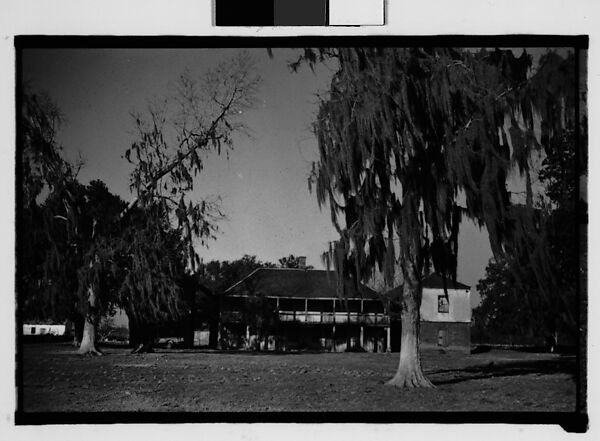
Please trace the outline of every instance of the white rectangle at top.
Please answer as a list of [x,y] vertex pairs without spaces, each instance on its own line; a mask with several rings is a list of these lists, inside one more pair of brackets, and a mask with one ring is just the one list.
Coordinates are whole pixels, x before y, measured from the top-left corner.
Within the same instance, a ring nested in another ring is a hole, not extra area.
[[336,26],[379,25],[384,25],[384,0],[329,0],[329,25]]

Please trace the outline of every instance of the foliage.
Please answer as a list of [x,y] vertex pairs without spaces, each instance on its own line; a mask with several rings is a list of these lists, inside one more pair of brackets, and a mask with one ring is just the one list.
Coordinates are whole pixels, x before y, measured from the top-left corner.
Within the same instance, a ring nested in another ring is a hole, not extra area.
[[[564,60],[552,52],[543,56],[537,69],[533,72],[531,58],[525,51],[517,58],[511,50],[473,51],[444,48],[340,48],[329,53],[338,60],[338,68],[332,79],[329,96],[322,98],[314,130],[318,140],[320,159],[314,164],[309,181],[309,191],[314,187],[319,205],[329,203],[332,222],[340,236],[323,256],[327,266],[334,265],[338,278],[338,292],[344,293],[343,277],[352,277],[356,282],[372,278],[375,269],[382,271],[388,287],[394,282],[397,266],[402,276],[402,344],[398,369],[389,384],[401,387],[431,387],[421,368],[419,350],[419,312],[423,279],[432,269],[442,276],[445,293],[448,278],[456,280],[459,228],[464,215],[486,228],[494,255],[501,259],[509,250],[518,257],[528,255],[540,290],[546,293],[556,284],[550,269],[548,254],[540,241],[540,212],[534,208],[530,157],[574,126],[577,102],[574,56]],[[512,174],[524,180],[525,205],[516,205],[506,187]],[[303,56],[310,64],[316,61],[305,52]]]
[[20,173],[22,180],[21,195],[24,209],[29,209],[36,204],[37,198],[41,196],[43,191],[49,192],[67,182],[73,177],[74,173],[73,167],[61,157],[61,147],[56,140],[57,132],[64,120],[58,108],[48,95],[43,93],[37,93],[26,87],[22,95],[21,111],[19,120],[20,124],[20,145],[23,153],[19,156]]
[[[575,336],[577,311],[577,280],[579,276],[580,264],[577,249],[579,226],[578,207],[587,205],[579,199],[577,186],[580,170],[576,161],[576,145],[573,131],[565,131],[561,137],[553,139],[547,149],[542,169],[539,174],[540,180],[545,187],[544,197],[538,203],[539,222],[537,230],[532,235],[544,250],[546,268],[541,266],[536,254],[521,253],[516,249],[501,262],[490,262],[486,271],[486,277],[479,282],[478,290],[482,296],[481,305],[474,310],[475,326],[484,330],[484,335],[510,335],[521,337],[533,334],[547,339],[560,331],[561,335]],[[540,273],[540,277],[549,277],[552,283],[542,284],[536,283],[535,273]]]
[[[486,269],[486,277],[478,282],[477,289],[481,297],[481,303],[473,312],[473,338],[481,343],[522,344],[543,344],[545,336],[549,335],[543,320],[552,317],[539,302],[534,302],[540,297],[530,295],[532,291],[538,291],[534,280],[530,277],[517,282],[515,275],[515,261],[507,259],[497,261],[491,260]],[[531,267],[522,268],[522,274],[531,273]]]
[[18,239],[18,283],[22,298],[23,314],[26,319],[45,319],[48,309],[52,312],[53,318],[62,315],[53,299],[43,295],[44,257],[51,247],[53,234],[48,230],[45,213],[41,205],[44,193],[62,188],[69,180],[65,178],[72,167],[60,156],[61,147],[56,141],[56,133],[63,119],[57,107],[47,95],[34,93],[31,89],[25,88],[21,97],[21,110],[19,117],[21,155],[17,155],[17,170],[21,178],[21,185],[18,189],[17,196],[21,203],[22,210],[18,215],[17,221],[22,230],[28,232],[27,240],[22,235]]
[[125,152],[125,158],[135,166],[131,176],[131,189],[137,196],[132,205],[138,205],[149,209],[176,224],[184,239],[185,247],[184,252],[191,269],[195,269],[200,260],[194,249],[194,239],[198,238],[203,246],[207,239],[213,238],[217,220],[223,217],[218,206],[218,199],[208,199],[196,202],[189,197],[194,188],[194,177],[203,170],[204,155],[210,152],[220,153],[225,148],[228,154],[233,145],[233,133],[246,130],[239,116],[253,106],[260,79],[253,71],[253,61],[246,52],[221,64],[216,68],[208,71],[202,81],[196,81],[188,71],[181,75],[174,91],[174,96],[165,98],[161,103],[149,105],[146,116],[138,113],[133,115],[138,140]]
[[273,268],[277,266],[270,262],[265,262],[258,260],[256,256],[246,254],[240,259],[229,261],[220,261],[214,260],[202,265],[199,270],[201,283],[215,293],[221,294],[227,289],[244,278],[258,268]]
[[[48,206],[44,208],[46,249],[50,252],[41,251],[39,258],[45,272],[43,277],[31,278],[33,282],[43,280],[56,295],[52,299],[62,297],[66,305],[72,302],[71,293],[78,292],[77,306],[83,314],[94,320],[118,306],[124,307],[134,321],[153,323],[182,314],[183,296],[179,282],[187,270],[194,270],[198,260],[194,247],[194,238],[203,243],[214,235],[215,223],[221,217],[216,200],[193,201],[189,194],[194,190],[194,177],[203,169],[203,154],[232,147],[233,132],[245,130],[239,116],[252,105],[260,80],[252,71],[252,61],[248,55],[243,54],[209,71],[201,81],[195,81],[187,71],[181,76],[173,96],[159,105],[150,105],[147,116],[139,114],[133,116],[139,139],[124,153],[127,160],[135,166],[131,176],[131,188],[136,197],[129,205],[124,204],[96,182],[87,188],[76,182],[70,166],[60,159],[59,149],[54,140],[59,114],[50,101],[26,97],[23,111],[25,198],[31,202],[40,192],[45,181],[50,193]],[[65,282],[58,286],[55,274],[61,267]]]
[[[156,323],[181,316],[185,310],[181,280],[185,274],[185,265],[184,242],[179,231],[172,228],[170,224],[150,211],[137,210],[138,214],[133,214],[128,217],[129,226],[123,228],[120,235],[109,242],[100,245],[97,250],[99,270],[107,277],[120,280],[120,287],[117,293],[117,303],[126,309],[130,319],[145,323]],[[104,272],[100,262],[105,262]]]
[[[535,220],[532,210],[511,210],[511,197],[506,188],[508,175],[515,170],[525,177],[528,195],[531,191],[529,156],[549,139],[561,135],[572,120],[572,114],[561,109],[574,109],[573,59],[564,60],[552,53],[543,57],[537,71],[531,73],[531,59],[525,51],[518,58],[510,51],[481,51],[477,53],[452,49],[344,48],[334,51],[340,66],[332,81],[329,97],[322,100],[314,129],[319,142],[320,160],[314,164],[308,187],[314,188],[320,205],[329,202],[332,220],[340,235],[340,240],[331,245],[325,261],[357,278],[368,278],[375,266],[383,270],[387,280],[392,280],[397,264],[405,278],[420,280],[431,268],[446,277],[456,278],[459,225],[464,214],[488,229],[493,252],[499,256],[504,254],[506,243],[518,244],[525,232],[517,226],[531,225]],[[535,133],[541,119],[538,137]]]
[[[59,112],[48,98],[41,100],[26,94],[24,100],[23,143],[23,207],[24,229],[28,234],[27,240],[20,240],[21,284],[24,317],[39,319],[50,317],[61,322],[78,314],[86,315],[111,314],[116,306],[129,307],[134,303],[139,315],[147,319],[156,319],[175,310],[177,285],[173,281],[183,273],[185,265],[182,243],[179,233],[153,213],[133,206],[127,219],[120,216],[128,205],[109,191],[104,183],[96,180],[84,185],[78,182],[73,167],[60,156],[60,147],[54,142]],[[94,309],[89,309],[88,286],[93,286],[97,294]]]
[[[85,314],[84,303],[77,295],[79,288],[78,271],[85,264],[96,237],[104,237],[108,234],[113,234],[114,222],[125,203],[118,196],[112,195],[101,181],[92,181],[87,187],[74,180],[70,180],[55,188],[37,209],[38,217],[26,228],[30,235],[28,245],[34,249],[35,259],[29,261],[28,273],[34,283],[24,287],[24,312],[25,316],[50,317],[61,321],[78,312]],[[115,290],[117,285],[114,280],[105,280],[105,284]]]
[[185,270],[194,272],[200,262],[194,248],[195,238],[203,245],[215,235],[217,221],[223,217],[218,205],[218,198],[194,201],[190,195],[194,190],[195,176],[203,170],[204,155],[214,151],[220,154],[223,148],[231,149],[233,132],[246,130],[239,116],[252,106],[260,80],[253,72],[252,59],[245,53],[207,72],[203,79],[196,81],[187,70],[180,77],[173,94],[158,104],[150,104],[145,115],[140,113],[132,114],[138,138],[125,153],[125,157],[134,167],[129,184],[136,197],[122,214],[122,222],[127,222],[139,212],[143,213],[143,222],[133,221],[134,226],[119,244],[130,258],[120,299],[127,307],[128,315],[138,323],[155,323],[179,316],[186,307],[185,295],[177,282],[183,279]]
[[301,268],[312,269],[312,266],[305,266],[305,259],[299,256],[297,257],[291,254],[289,256],[281,258],[278,260],[280,268]]

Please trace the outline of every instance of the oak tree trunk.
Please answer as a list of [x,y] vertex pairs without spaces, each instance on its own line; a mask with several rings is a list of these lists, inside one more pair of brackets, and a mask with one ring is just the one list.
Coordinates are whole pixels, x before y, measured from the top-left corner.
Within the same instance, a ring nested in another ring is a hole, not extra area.
[[102,352],[96,347],[96,330],[99,319],[96,304],[96,297],[93,287],[88,287],[88,302],[89,310],[85,317],[85,321],[83,329],[83,333],[80,347],[77,354],[84,355],[102,355]]
[[83,336],[81,342],[78,353],[82,355],[102,355],[101,350],[100,352],[96,346],[96,332],[95,319],[91,318],[85,321],[83,332]]
[[73,330],[73,346],[79,349],[83,336],[83,331],[85,322],[85,318],[79,313],[74,313],[70,320],[72,324]]
[[211,349],[216,349],[218,348],[218,344],[219,324],[218,320],[212,319],[209,322],[209,343],[208,347]]
[[155,337],[155,331],[152,325],[138,321],[132,313],[126,310],[129,321],[129,344],[132,349],[131,353],[151,353],[155,351],[153,349]]
[[421,282],[405,278],[402,303],[401,320],[402,327],[401,332],[401,339],[400,358],[397,372],[393,378],[386,383],[386,384],[398,387],[415,388],[420,387],[433,387],[433,384],[423,375],[420,359],[419,330],[419,312],[422,290]]
[[190,312],[184,319],[183,330],[184,337],[183,338],[183,347],[187,349],[191,349],[194,345],[195,327],[195,320],[194,313]]

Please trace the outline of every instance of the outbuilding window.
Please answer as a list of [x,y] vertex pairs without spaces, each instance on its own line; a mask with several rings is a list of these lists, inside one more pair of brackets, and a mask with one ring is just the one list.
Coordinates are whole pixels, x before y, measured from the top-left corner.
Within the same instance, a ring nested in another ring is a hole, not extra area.
[[439,295],[438,298],[438,312],[441,313],[449,313],[449,303],[448,298],[444,295]]

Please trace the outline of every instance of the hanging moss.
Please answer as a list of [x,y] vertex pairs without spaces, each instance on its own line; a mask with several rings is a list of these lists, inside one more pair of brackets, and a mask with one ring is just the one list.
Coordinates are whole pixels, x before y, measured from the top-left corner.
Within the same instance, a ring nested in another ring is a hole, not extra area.
[[[564,109],[573,109],[572,62],[553,55],[543,57],[540,67],[532,74],[531,57],[525,52],[516,58],[511,51],[482,51],[476,53],[451,49],[342,48],[327,51],[337,57],[338,70],[332,79],[329,98],[321,102],[314,128],[319,145],[320,158],[312,173],[319,205],[329,202],[332,220],[341,235],[335,249],[336,268],[352,259],[357,277],[367,277],[376,264],[383,265],[385,280],[391,281],[397,265],[421,278],[431,264],[437,273],[455,280],[459,229],[463,214],[487,228],[494,254],[503,255],[507,243],[517,247],[525,226],[531,224],[531,217],[516,219],[506,187],[507,178],[514,167],[528,176],[530,155],[543,148],[534,135],[535,118],[541,118],[542,140],[554,136],[574,118],[573,112],[565,114]],[[465,194],[465,207],[459,207],[458,193]],[[345,227],[339,227],[339,213],[344,215]],[[355,247],[349,252],[349,243],[370,245]],[[528,179],[526,192],[531,193],[531,183]],[[391,189],[400,186],[400,195]],[[340,202],[333,195],[344,195]]]

